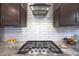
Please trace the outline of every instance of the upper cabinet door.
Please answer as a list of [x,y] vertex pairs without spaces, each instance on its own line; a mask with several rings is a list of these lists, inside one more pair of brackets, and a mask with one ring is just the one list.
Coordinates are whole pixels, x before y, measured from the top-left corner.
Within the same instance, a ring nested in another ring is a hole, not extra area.
[[60,11],[59,15],[60,17],[60,21],[59,19],[60,26],[72,26],[77,25],[77,4],[73,3],[75,4],[71,3],[64,3],[60,5]]
[[6,25],[11,26],[13,25],[14,26],[20,25],[21,22],[20,21],[21,17],[20,19],[20,4],[18,3],[4,3],[2,4],[1,5],[1,25],[3,25],[8,26]]

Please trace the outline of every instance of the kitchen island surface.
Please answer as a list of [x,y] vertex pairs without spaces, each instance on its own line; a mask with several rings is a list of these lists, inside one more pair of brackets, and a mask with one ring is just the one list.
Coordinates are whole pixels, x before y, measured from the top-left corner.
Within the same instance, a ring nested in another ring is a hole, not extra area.
[[[79,47],[78,49],[79,45],[78,47],[79,44],[77,44],[76,46],[70,45],[65,44],[67,43],[56,41],[55,43],[60,47],[63,52],[63,54],[59,54],[55,53],[51,54],[42,54],[44,55],[40,54],[42,55],[38,54],[17,54],[17,52],[21,46],[26,42],[24,41],[18,41],[20,42],[16,42],[16,43],[12,45],[5,42],[1,42],[0,45],[0,56],[79,56]],[[63,48],[59,46],[61,45],[66,45],[67,47],[68,48]]]

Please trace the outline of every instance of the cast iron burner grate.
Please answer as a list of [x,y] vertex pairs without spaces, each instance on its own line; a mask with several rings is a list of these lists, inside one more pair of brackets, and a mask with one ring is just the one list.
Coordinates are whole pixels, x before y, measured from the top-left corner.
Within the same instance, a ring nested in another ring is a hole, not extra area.
[[42,48],[46,49],[50,49],[49,50],[53,52],[51,53],[63,53],[61,49],[52,41],[27,41],[19,50],[17,53],[20,54],[24,54],[28,52],[33,49],[37,49],[35,48],[40,49],[44,49]]

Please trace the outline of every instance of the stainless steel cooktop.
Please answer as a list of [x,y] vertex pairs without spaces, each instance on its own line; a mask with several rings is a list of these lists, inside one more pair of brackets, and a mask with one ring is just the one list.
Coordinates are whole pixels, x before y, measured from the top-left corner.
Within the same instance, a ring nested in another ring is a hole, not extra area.
[[20,54],[44,54],[57,53],[61,53],[62,54],[63,53],[61,49],[52,41],[27,41],[19,50],[17,53]]

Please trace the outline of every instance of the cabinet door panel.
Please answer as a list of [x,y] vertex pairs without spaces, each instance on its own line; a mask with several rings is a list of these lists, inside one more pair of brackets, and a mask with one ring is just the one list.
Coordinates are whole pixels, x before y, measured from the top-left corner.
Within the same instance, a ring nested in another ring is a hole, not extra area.
[[77,4],[73,3],[75,4],[71,3],[64,3],[60,5],[60,21],[59,22],[61,26],[70,26],[74,25],[72,26],[77,25],[77,21],[76,23],[77,19],[76,17],[77,15]]
[[15,26],[20,24],[20,4],[18,3],[5,3],[1,4],[1,25],[7,25],[5,26],[10,25],[10,26],[13,25],[14,26],[15,24]]

